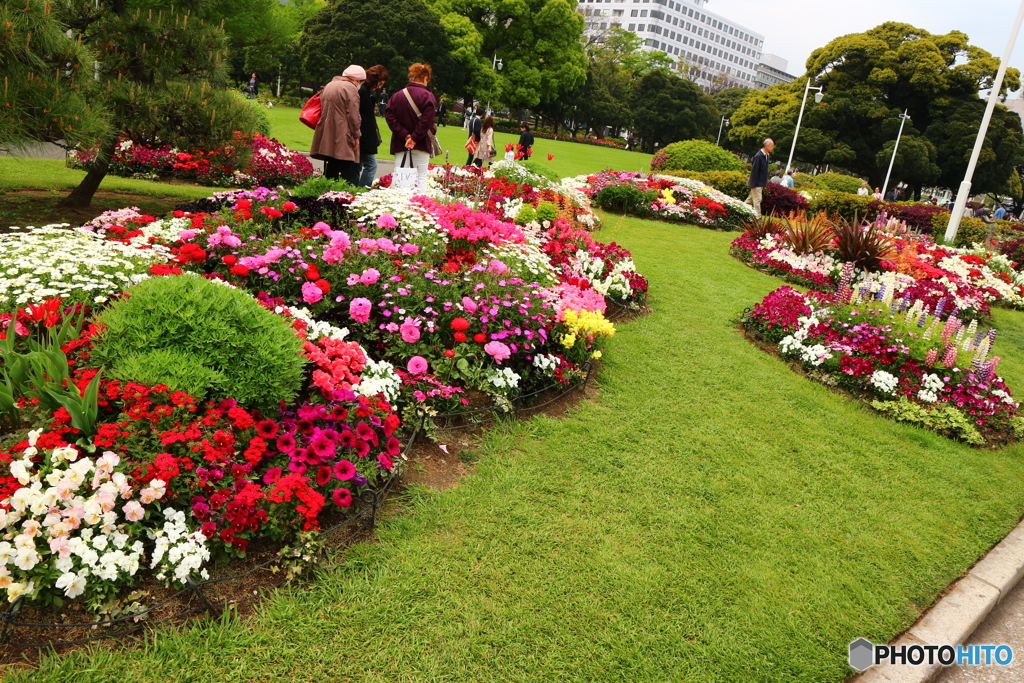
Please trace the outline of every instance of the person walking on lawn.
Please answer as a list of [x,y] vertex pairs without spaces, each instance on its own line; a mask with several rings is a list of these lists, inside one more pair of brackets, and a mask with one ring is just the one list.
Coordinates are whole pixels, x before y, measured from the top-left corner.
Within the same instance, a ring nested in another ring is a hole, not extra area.
[[752,206],[757,216],[761,217],[761,204],[769,178],[770,155],[775,145],[773,139],[764,139],[763,146],[754,156],[751,171],[747,183],[750,190],[745,202]]

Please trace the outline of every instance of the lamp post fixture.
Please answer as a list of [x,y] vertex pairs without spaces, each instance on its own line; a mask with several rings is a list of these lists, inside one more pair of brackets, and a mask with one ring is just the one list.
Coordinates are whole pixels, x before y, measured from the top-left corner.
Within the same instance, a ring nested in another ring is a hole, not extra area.
[[720,146],[720,142],[723,128],[723,126],[729,126],[731,121],[723,116],[720,123],[720,128],[718,134],[718,138],[716,144]]
[[[492,69],[499,72],[503,69],[503,61],[497,57],[495,53],[492,59]],[[487,115],[491,115],[490,102],[488,99],[487,108]]]
[[1003,81],[1006,69],[1019,33],[1021,25],[1024,20],[1024,0],[1022,0],[1006,46],[993,84],[964,179],[959,188],[956,201],[945,233],[945,239],[947,243],[952,243],[955,239],[966,205],[971,190],[972,180],[983,145],[984,140]]
[[797,141],[808,94],[811,89],[817,91],[814,97],[816,103],[820,103],[823,99],[824,95],[823,91],[823,87],[814,87],[810,86],[810,78],[807,80],[800,110],[788,161],[785,170],[787,173],[791,168]]
[[894,148],[883,187],[882,192],[883,200],[884,200],[896,156],[904,125],[907,120],[911,118],[908,114],[908,110],[905,109],[904,113],[900,115],[901,122],[899,131]]

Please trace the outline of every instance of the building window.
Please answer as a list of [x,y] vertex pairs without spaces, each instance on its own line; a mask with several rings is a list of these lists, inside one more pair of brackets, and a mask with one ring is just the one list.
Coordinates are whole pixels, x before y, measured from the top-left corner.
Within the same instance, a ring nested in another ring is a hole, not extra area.
[[632,23],[628,25],[628,29],[626,30],[633,31],[634,31],[636,27],[636,24]]
[[639,24],[636,31],[641,32],[645,31],[645,24]]
[[638,10],[631,10],[630,16],[633,17],[637,17],[638,15]]
[[648,15],[648,11],[646,10],[641,10],[640,15],[642,17],[647,17]]

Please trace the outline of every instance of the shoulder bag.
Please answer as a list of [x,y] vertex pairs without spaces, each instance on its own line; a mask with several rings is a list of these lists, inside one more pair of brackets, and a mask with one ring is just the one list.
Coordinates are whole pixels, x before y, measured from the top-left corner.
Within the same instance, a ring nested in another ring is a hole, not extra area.
[[[435,134],[427,130],[427,141],[429,149],[429,153],[431,157],[435,157],[441,154],[443,150]],[[418,119],[422,118],[422,114],[413,99],[407,88],[402,90]]]
[[323,89],[312,96],[303,107],[299,118],[300,122],[313,129],[315,130],[321,118],[322,112],[321,94]]

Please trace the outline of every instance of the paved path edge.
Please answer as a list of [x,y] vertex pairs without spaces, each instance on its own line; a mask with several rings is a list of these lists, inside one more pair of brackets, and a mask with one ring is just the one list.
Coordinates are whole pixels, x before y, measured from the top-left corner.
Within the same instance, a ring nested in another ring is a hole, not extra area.
[[[952,584],[945,594],[936,602],[908,629],[892,643],[896,646],[917,644],[956,645],[964,644],[997,604],[1015,587],[1024,575],[1024,520],[992,548],[962,577]],[[915,666],[881,664],[849,679],[849,683],[928,683],[944,668],[940,664]]]

